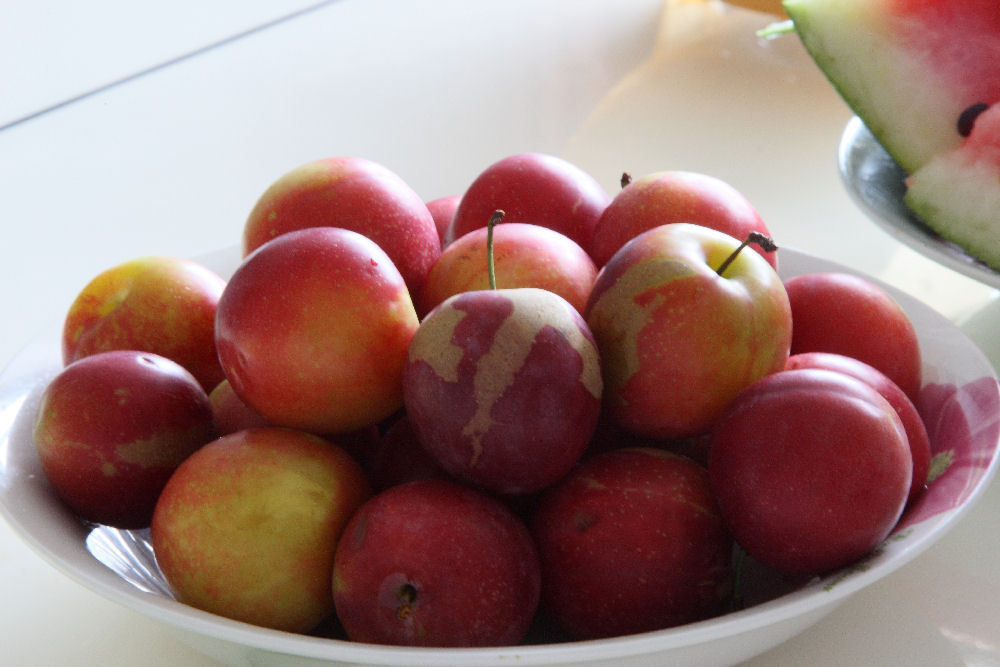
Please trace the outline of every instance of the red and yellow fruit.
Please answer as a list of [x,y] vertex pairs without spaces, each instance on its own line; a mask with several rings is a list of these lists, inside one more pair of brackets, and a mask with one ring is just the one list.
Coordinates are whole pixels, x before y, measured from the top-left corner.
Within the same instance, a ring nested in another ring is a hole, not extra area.
[[193,376],[174,361],[144,351],[114,350],[87,356],[65,367],[46,387],[36,413],[32,436],[44,473],[57,494],[77,514],[85,520],[121,528],[142,528],[148,526],[159,494],[175,469],[190,455],[215,437],[213,414],[207,395]]
[[505,212],[507,221],[535,224],[551,228],[567,236],[589,253],[595,226],[609,199],[608,195],[592,176],[573,164],[556,156],[539,153],[521,153],[508,156],[490,165],[480,173],[463,193],[446,237],[447,244],[471,231],[487,226],[492,215],[498,209]]
[[[582,312],[597,275],[597,268],[587,253],[567,236],[546,227],[524,223],[511,222],[495,225],[492,238],[494,275],[497,286],[503,288],[532,287],[545,289],[561,296]],[[489,284],[487,249],[488,227],[469,232],[446,247],[431,269],[417,302],[419,312],[426,314],[448,297],[464,292],[487,289]]]
[[287,232],[312,227],[336,227],[349,229],[369,237],[386,252],[402,275],[409,289],[418,292],[427,272],[440,252],[441,243],[433,217],[425,204],[403,179],[383,165],[358,157],[336,157],[317,160],[301,165],[282,175],[263,192],[245,222],[243,234],[243,255],[247,255],[265,243]]
[[161,355],[179,363],[196,377],[206,392],[211,391],[223,378],[215,347],[213,331],[216,306],[226,284],[222,278],[196,262],[165,256],[150,256],[131,260],[104,270],[83,288],[68,309],[62,332],[62,358],[66,364],[98,352],[113,350],[139,350]]
[[359,465],[341,448],[317,436],[285,428],[265,427],[235,432],[210,443],[186,460],[169,480],[155,508],[151,528],[151,538],[157,562],[173,592],[181,602],[212,613],[269,628],[295,632],[309,632],[333,611],[331,584],[335,547],[345,524],[371,491]]
[[376,243],[360,234],[341,228],[317,227],[286,233],[257,250],[236,270],[219,301],[215,335],[222,367],[236,394],[269,423],[319,433],[343,433],[374,425],[402,407],[402,367],[418,320],[403,278],[388,256]]
[[791,309],[780,277],[763,257],[751,250],[741,250],[720,276],[722,265],[741,245],[739,240],[715,230],[685,223],[673,223],[644,232],[622,247],[600,271],[587,307],[586,318],[600,349],[608,413],[618,424],[638,435],[663,439],[693,437],[707,432],[739,391],[752,382],[785,366],[792,337]]

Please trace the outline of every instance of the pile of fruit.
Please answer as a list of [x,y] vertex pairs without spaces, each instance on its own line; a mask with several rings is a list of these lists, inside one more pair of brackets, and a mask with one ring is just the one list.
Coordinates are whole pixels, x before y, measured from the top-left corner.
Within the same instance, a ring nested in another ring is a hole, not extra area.
[[815,273],[782,280],[776,270],[781,255],[753,206],[732,186],[708,175],[676,171],[624,178],[612,198],[583,170],[555,156],[528,153],[509,156],[486,168],[461,195],[426,203],[394,173],[368,160],[340,157],[304,164],[281,177],[261,195],[244,225],[242,263],[227,280],[191,261],[151,256],[111,267],[83,288],[65,318],[62,371],[46,387],[33,433],[43,469],[58,495],[82,520],[127,529],[149,527],[156,560],[178,600],[203,610],[265,627],[304,633],[335,624],[340,635],[356,641],[423,646],[488,646],[530,641],[530,629],[543,618],[569,639],[597,638],[670,627],[728,612],[739,598],[739,565],[747,557],[785,577],[813,576],[854,563],[879,546],[929,480],[930,444],[913,400],[921,386],[921,352],[912,324],[893,298],[871,281],[844,273]]

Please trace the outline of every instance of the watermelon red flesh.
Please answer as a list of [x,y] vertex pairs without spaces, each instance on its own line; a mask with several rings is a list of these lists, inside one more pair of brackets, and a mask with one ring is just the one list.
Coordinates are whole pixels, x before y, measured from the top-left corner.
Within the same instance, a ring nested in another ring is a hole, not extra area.
[[852,110],[863,120],[878,140],[906,171],[912,173],[938,153],[957,148],[963,141],[957,129],[957,120],[965,109],[977,103],[992,104],[1000,100],[1000,0],[785,0],[784,5],[804,46]]
[[937,155],[909,177],[903,202],[941,236],[966,250],[969,254],[995,269],[1000,270],[1000,104],[995,104],[977,117],[970,134],[960,147]]

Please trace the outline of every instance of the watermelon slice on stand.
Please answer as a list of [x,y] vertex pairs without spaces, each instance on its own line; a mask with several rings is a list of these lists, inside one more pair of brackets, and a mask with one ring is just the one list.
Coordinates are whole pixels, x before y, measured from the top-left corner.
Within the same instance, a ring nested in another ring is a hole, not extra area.
[[941,236],[957,245],[992,268],[1000,270],[1000,104],[995,104],[978,116],[969,136],[958,148],[938,154],[906,179],[907,189],[902,201],[918,216]]
[[908,175],[904,203],[933,230],[994,269],[1000,270],[1000,46],[1000,0],[784,0],[784,7],[803,45],[840,96]]

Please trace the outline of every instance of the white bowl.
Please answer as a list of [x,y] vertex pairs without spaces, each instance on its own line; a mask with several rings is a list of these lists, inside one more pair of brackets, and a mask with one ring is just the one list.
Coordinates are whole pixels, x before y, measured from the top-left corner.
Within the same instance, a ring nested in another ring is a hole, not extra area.
[[[160,622],[183,641],[210,656],[230,664],[307,665],[311,664],[374,665],[556,665],[583,664],[707,666],[733,664],[769,650],[815,623],[851,595],[903,566],[940,539],[980,497],[996,471],[1000,433],[1000,388],[995,371],[984,355],[956,326],[914,298],[883,284],[901,304],[916,326],[924,357],[924,387],[918,404],[928,425],[934,452],[954,451],[954,463],[906,514],[892,537],[874,554],[852,567],[803,582],[786,582],[771,576],[747,583],[753,606],[708,620],[666,630],[600,640],[475,649],[419,649],[379,646],[268,630],[206,613],[174,601],[155,563],[146,531],[122,531],[83,524],[58,501],[42,473],[31,439],[31,423],[41,390],[59,368],[59,331],[55,329],[26,347],[0,376],[0,508],[14,530],[57,569],[89,589]],[[818,271],[851,271],[844,267],[788,248],[779,253],[782,276]],[[236,247],[201,257],[201,262],[228,276],[240,260]]]

